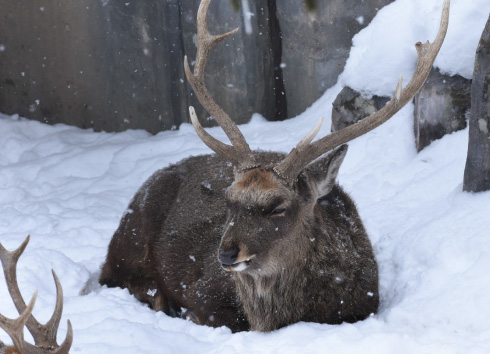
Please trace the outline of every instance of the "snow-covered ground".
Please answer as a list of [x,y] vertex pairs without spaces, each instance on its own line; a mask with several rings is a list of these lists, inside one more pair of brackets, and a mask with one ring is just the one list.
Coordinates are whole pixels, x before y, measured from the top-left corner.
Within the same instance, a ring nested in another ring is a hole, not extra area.
[[[0,241],[8,249],[15,249],[29,233],[32,239],[18,265],[18,278],[22,292],[27,300],[37,288],[39,293],[34,313],[39,320],[46,321],[52,313],[56,290],[49,270],[55,269],[63,284],[65,305],[59,336],[62,341],[66,331],[66,319],[70,319],[74,328],[73,353],[378,353],[490,353],[490,192],[475,194],[461,192],[467,148],[467,130],[447,136],[417,154],[413,143],[412,118],[413,105],[410,104],[384,126],[352,142],[338,180],[356,201],[375,249],[380,271],[381,305],[379,313],[364,321],[353,324],[331,325],[299,323],[271,333],[232,333],[226,328],[209,328],[154,312],[134,299],[127,290],[98,288],[83,297],[80,292],[92,274],[96,274],[104,260],[108,244],[121,216],[138,187],[156,170],[188,156],[209,153],[190,125],[184,123],[178,131],[167,131],[154,136],[142,131],[129,131],[122,133],[97,133],[63,125],[50,126],[13,116],[0,116]],[[398,0],[380,11],[370,26],[355,37],[351,57],[337,84],[303,114],[294,119],[279,123],[269,122],[258,116],[240,127],[252,148],[287,151],[311,129],[322,115],[329,121],[332,101],[345,83],[370,93],[391,94],[401,73],[408,81],[415,63],[414,42],[434,38],[440,18],[441,0]],[[448,35],[436,64],[445,72],[471,77],[475,50],[490,9],[489,0],[453,0]],[[0,313],[13,318],[17,315],[8,295],[2,273],[0,277]],[[225,141],[223,132],[215,127],[208,132]],[[0,341],[11,342],[6,334],[0,330]],[[329,134],[327,122],[319,135]]]

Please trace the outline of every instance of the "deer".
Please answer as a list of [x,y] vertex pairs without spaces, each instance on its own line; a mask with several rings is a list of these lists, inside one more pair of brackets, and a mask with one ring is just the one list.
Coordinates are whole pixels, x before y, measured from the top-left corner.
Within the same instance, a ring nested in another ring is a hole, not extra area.
[[252,151],[241,132],[230,117],[218,104],[206,88],[205,69],[209,52],[218,43],[233,35],[238,29],[219,35],[209,34],[206,21],[210,0],[202,0],[197,13],[197,53],[193,70],[184,56],[184,67],[186,76],[199,101],[225,132],[232,145],[224,143],[211,136],[201,125],[193,107],[189,107],[191,121],[199,137],[215,154],[191,157],[155,172],[136,192],[110,242],[105,262],[101,268],[99,283],[106,286],[126,288],[139,300],[157,311],[162,311],[169,316],[187,318],[199,324],[215,327],[226,326],[233,332],[250,330],[268,332],[302,321],[333,324],[363,320],[376,313],[379,305],[378,268],[371,242],[352,199],[335,181],[347,151],[346,143],[383,124],[409,102],[424,83],[445,38],[449,15],[449,0],[444,1],[440,26],[434,42],[416,43],[417,59],[415,73],[404,89],[400,77],[393,98],[380,110],[355,124],[313,141],[321,126],[322,120],[287,154],[277,152]]
[[[43,325],[38,322],[32,314],[37,296],[37,289],[34,293],[28,305],[26,305],[19,288],[17,280],[17,263],[20,257],[23,253],[29,242],[31,236],[28,235],[22,244],[14,251],[7,251],[0,242],[0,257],[9,293],[20,316],[15,319],[8,318],[0,314],[0,326],[10,337],[13,342],[13,346],[7,346],[0,341],[0,353],[11,354],[68,354],[71,347],[73,339],[73,331],[71,322],[67,319],[67,333],[65,338],[61,345],[58,344],[56,339],[59,325],[63,310],[63,292],[60,280],[53,269],[52,272],[57,292],[55,308],[52,317]],[[35,345],[29,343],[25,341],[23,332],[24,326],[28,329],[35,341]]]

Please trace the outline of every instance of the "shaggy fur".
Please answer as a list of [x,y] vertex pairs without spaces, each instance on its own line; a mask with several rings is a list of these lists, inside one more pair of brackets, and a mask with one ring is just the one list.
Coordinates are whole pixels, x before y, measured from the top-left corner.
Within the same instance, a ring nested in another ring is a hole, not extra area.
[[[227,326],[234,331],[246,330],[269,331],[300,321],[309,321],[333,324],[361,320],[378,310],[378,283],[377,266],[371,245],[353,202],[343,190],[333,182],[348,147],[344,146],[304,169],[292,187],[273,172],[272,166],[283,158],[283,154],[256,152],[260,167],[236,174],[231,165],[216,155],[193,157],[156,172],[137,192],[112,239],[100,279],[101,284],[128,288],[138,299],[172,316],[188,316],[198,323],[213,326]],[[225,261],[225,255],[233,255],[231,263]],[[188,309],[183,315],[181,308]]]

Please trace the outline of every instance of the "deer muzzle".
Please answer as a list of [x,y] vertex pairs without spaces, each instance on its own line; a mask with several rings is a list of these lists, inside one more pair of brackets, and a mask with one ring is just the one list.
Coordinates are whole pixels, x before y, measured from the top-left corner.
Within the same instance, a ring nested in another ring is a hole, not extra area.
[[238,248],[233,247],[228,249],[220,249],[219,252],[218,258],[220,262],[223,269],[227,271],[242,271],[248,268],[252,259],[254,255],[251,256],[244,252]]

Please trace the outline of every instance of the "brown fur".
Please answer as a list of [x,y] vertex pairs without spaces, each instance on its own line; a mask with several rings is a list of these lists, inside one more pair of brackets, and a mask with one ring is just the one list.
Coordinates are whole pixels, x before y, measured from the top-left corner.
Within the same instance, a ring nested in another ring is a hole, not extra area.
[[[231,166],[216,155],[193,157],[156,172],[137,192],[112,239],[100,279],[101,284],[128,288],[137,298],[172,316],[182,316],[181,308],[187,309],[197,323],[215,326],[225,325],[236,331],[247,329],[269,331],[300,321],[327,323],[353,322],[364,318],[377,311],[378,301],[377,266],[369,240],[352,201],[334,181],[346,150],[345,146],[305,169],[291,187],[273,172],[271,166],[283,158],[282,154],[260,152],[256,154],[260,168],[235,174]],[[234,255],[230,264],[221,264],[227,257],[221,253]]]
[[15,347],[8,347],[4,348],[0,348],[0,353],[9,354],[21,354],[20,350],[19,352]]
[[236,184],[236,188],[241,189],[256,189],[265,192],[274,189],[278,188],[278,184],[275,183],[272,175],[263,169],[258,169],[258,168],[247,172]]

